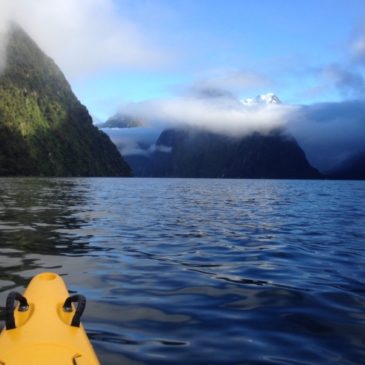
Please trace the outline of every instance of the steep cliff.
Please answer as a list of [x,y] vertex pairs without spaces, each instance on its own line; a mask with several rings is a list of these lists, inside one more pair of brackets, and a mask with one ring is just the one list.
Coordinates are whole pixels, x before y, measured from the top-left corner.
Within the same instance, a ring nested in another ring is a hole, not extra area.
[[294,138],[285,135],[279,131],[274,131],[267,135],[255,133],[245,137],[231,137],[193,128],[187,129],[171,129],[163,131],[156,144],[155,151],[148,156],[126,156],[127,160],[137,176],[183,177],[266,178],[281,178],[300,179],[307,178],[312,179],[321,177],[320,173],[309,164],[303,151],[297,143]]
[[6,49],[7,59],[6,68],[0,76],[0,175],[78,176],[127,176],[131,175],[131,170],[107,135],[100,131],[92,124],[92,120],[87,110],[75,96],[63,74],[54,62],[44,54],[31,38],[19,26],[13,25],[9,31]]

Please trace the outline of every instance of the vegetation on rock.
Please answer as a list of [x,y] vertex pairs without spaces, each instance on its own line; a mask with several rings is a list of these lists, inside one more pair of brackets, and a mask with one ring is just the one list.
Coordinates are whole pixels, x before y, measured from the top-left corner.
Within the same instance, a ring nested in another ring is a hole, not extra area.
[[81,104],[72,91],[70,86],[62,73],[53,60],[46,56],[35,43],[20,27],[13,25],[9,31],[7,49],[7,64],[5,70],[0,76],[0,175],[74,176],[127,176],[131,175],[131,170],[107,135],[100,131],[92,124],[92,120],[86,108]]

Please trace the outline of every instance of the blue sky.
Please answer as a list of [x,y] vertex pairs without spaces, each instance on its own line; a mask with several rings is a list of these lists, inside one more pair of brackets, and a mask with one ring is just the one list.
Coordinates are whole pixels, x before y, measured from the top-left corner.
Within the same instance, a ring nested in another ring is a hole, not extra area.
[[0,4],[0,28],[9,19],[17,21],[34,39],[47,54],[51,56],[62,69],[77,95],[97,120],[104,120],[129,103],[139,103],[153,99],[171,99],[188,92],[192,89],[207,88],[230,92],[238,99],[249,97],[268,92],[275,92],[285,104],[308,104],[327,101],[338,101],[363,98],[365,94],[365,0],[359,0],[186,0],[76,0],[2,0]]
[[[351,64],[351,43],[362,30],[361,25],[365,18],[365,1],[361,0],[274,1],[226,0],[201,0],[197,1],[183,0],[158,0],[114,1],[115,9],[121,22],[128,20],[134,24],[164,58],[161,64],[148,65],[148,58],[142,66],[110,67],[91,73],[71,78],[72,85],[77,94],[95,116],[101,119],[106,118],[121,105],[130,102],[137,102],[148,99],[165,98],[175,94],[185,87],[202,81],[228,78],[240,73],[257,75],[257,82],[235,86],[234,91],[240,98],[254,96],[259,93],[274,91],[284,102],[301,104],[323,101],[341,100],[345,96],[319,76],[318,70],[335,64],[347,69]],[[363,75],[363,68],[358,71]]]

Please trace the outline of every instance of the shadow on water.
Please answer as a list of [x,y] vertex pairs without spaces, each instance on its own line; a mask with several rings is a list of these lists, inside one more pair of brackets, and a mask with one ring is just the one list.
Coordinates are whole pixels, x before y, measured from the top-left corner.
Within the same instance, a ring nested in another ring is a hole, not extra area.
[[[90,251],[90,239],[93,235],[88,235],[80,237],[71,233],[81,229],[90,222],[81,219],[76,213],[86,208],[90,200],[90,192],[85,181],[80,187],[80,181],[76,179],[34,179],[30,178],[22,179],[9,179],[0,179],[0,237],[2,248],[14,249],[35,254],[69,255],[86,254]],[[97,246],[91,249],[96,250]]]
[[[1,244],[0,261],[0,294],[5,293],[14,288],[26,286],[32,273],[42,267],[49,270],[58,270],[64,265],[62,257],[69,256],[85,256],[102,249],[90,243],[93,237],[92,231],[82,234],[82,228],[89,223],[77,214],[81,211],[86,210],[92,196],[87,179],[80,180],[76,179],[19,178],[1,178],[0,183],[0,240]],[[3,294],[1,297],[2,301],[0,305],[3,305]],[[49,260],[48,264],[43,263]]]

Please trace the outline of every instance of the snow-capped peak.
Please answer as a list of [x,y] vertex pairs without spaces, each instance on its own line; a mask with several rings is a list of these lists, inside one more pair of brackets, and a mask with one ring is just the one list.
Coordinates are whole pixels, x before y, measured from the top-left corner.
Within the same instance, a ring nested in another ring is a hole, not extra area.
[[281,104],[281,102],[279,98],[273,93],[265,93],[267,94],[262,94],[257,96],[254,98],[247,98],[240,101],[245,105],[262,105],[277,104]]
[[279,98],[273,93],[268,93],[266,94],[258,95],[256,99],[260,100],[262,103],[269,104],[281,104],[281,102]]

